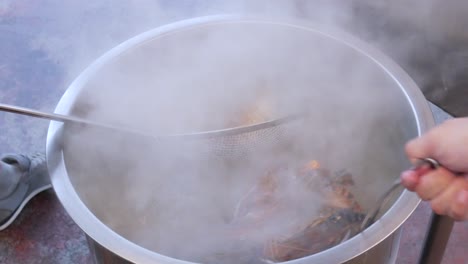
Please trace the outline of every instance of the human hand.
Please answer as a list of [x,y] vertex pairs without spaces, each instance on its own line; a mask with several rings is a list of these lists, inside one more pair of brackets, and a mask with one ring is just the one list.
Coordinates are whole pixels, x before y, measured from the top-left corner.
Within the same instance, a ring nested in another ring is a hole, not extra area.
[[432,158],[438,161],[443,167],[427,172],[411,170],[403,172],[401,176],[402,183],[408,190],[416,192],[421,199],[430,202],[431,206],[435,213],[442,215],[447,215],[456,220],[468,220],[468,118],[459,118],[447,121],[418,138],[411,141],[406,145],[406,152],[411,161],[415,162],[420,158]]

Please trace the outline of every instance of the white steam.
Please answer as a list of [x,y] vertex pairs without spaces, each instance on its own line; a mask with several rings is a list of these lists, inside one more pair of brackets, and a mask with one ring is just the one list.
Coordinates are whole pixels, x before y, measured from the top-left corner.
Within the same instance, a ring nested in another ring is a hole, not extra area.
[[[222,231],[229,225],[238,202],[268,169],[281,163],[300,164],[316,158],[332,170],[349,169],[355,176],[358,199],[365,207],[392,182],[406,165],[402,150],[403,143],[416,132],[410,109],[392,79],[362,55],[322,35],[295,28],[264,23],[236,24],[230,23],[191,28],[151,40],[124,54],[92,77],[74,110],[76,114],[95,120],[131,127],[152,134],[183,133],[224,128],[239,122],[239,117],[261,101],[267,100],[268,119],[308,109],[312,113],[309,119],[275,130],[220,140],[184,143],[176,142],[151,142],[93,130],[70,130],[65,149],[72,181],[86,204],[102,221],[127,238],[152,250],[171,256],[202,262],[208,257],[240,246],[229,240]],[[67,23],[83,26],[63,45],[62,39],[38,39],[35,45],[49,49],[51,57],[68,62],[70,79],[76,76],[91,60],[122,41],[159,25],[182,18],[221,13],[267,14],[271,16],[303,18],[365,34],[372,31],[360,27],[361,19],[357,16],[356,1],[247,1],[140,1],[102,1],[67,5],[58,16],[69,16]],[[312,193],[306,195],[297,188],[285,188],[294,205],[303,210],[295,218],[311,218],[321,207],[323,200]],[[276,234],[293,215],[286,215],[286,219],[264,229],[264,241]],[[382,1],[371,1],[367,6],[374,11],[390,7]],[[403,46],[412,48],[412,40],[402,40]],[[78,7],[90,20],[82,20],[83,14],[75,12]],[[379,36],[373,40],[380,44],[384,38]],[[101,9],[104,17],[93,12]],[[407,49],[397,46],[397,53]]]

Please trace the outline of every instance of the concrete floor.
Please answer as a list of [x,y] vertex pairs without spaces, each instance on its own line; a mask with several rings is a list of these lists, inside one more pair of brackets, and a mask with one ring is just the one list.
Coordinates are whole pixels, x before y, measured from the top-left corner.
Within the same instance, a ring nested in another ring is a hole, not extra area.
[[[125,16],[120,20],[100,16],[103,3],[111,4],[105,1],[83,7],[80,1],[70,1],[57,12],[57,8],[62,1],[47,0],[43,2],[22,0],[6,0],[0,2],[0,102],[52,111],[68,82],[94,58],[120,41],[162,21],[148,21],[132,27],[125,26]],[[57,200],[52,190],[39,195],[30,202],[18,219],[9,229],[0,232],[0,263],[45,263],[49,264],[90,263],[91,259],[83,232],[72,221]],[[0,113],[0,153],[29,153],[44,150],[47,122],[13,115]],[[415,264],[426,232],[430,209],[426,203],[422,203],[404,225],[397,263]],[[468,222],[456,224],[445,255],[443,264],[451,264],[468,263]],[[438,122],[451,117],[436,107],[431,106]],[[119,10],[114,8],[111,15],[115,18],[122,14]],[[98,30],[90,23],[90,19],[102,27]],[[137,10],[126,10],[135,16]],[[80,7],[81,13],[71,12]],[[122,27],[125,27],[125,34],[120,34]],[[108,35],[102,36],[105,31]]]

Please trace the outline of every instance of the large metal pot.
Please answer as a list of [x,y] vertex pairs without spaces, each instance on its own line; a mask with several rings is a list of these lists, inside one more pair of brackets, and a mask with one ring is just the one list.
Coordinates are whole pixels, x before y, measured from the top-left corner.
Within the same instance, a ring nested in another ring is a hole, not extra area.
[[[354,173],[357,184],[355,194],[364,207],[369,207],[409,163],[404,156],[404,145],[406,141],[421,134],[433,125],[433,118],[425,99],[415,84],[401,68],[381,53],[359,40],[343,32],[305,24],[299,21],[285,22],[264,19],[229,16],[217,16],[184,21],[158,28],[132,38],[108,52],[83,72],[71,85],[56,107],[56,113],[78,115],[140,129],[152,129],[145,126],[149,116],[156,115],[154,106],[172,100],[166,107],[176,107],[178,102],[173,98],[161,100],[156,97],[144,96],[148,85],[165,85],[170,89],[182,84],[193,89],[206,85],[207,76],[220,77],[221,82],[212,84],[245,85],[258,82],[247,78],[261,75],[262,81],[272,85],[293,87],[288,92],[293,93],[296,85],[307,87],[309,93],[294,99],[304,102],[317,113],[317,127],[307,132],[319,142],[317,149]],[[53,121],[49,129],[47,144],[47,159],[54,189],[68,213],[90,238],[90,242],[99,262],[114,263],[118,261],[138,263],[189,263],[166,256],[145,247],[145,243],[129,235],[126,231],[138,225],[139,202],[127,203],[126,189],[134,183],[125,182],[111,166],[139,153],[130,149],[136,142],[122,142],[119,154],[100,164],[107,169],[91,175],[98,164],[93,162],[109,144],[97,142],[87,145],[86,140],[80,141],[81,133],[76,139],[79,143],[71,144],[69,136],[76,130]],[[290,263],[394,263],[397,251],[401,225],[410,215],[420,201],[413,193],[403,191],[394,197],[393,203],[377,222],[360,234],[337,246]],[[142,193],[161,191],[149,182],[139,182],[138,187]],[[204,78],[183,79],[190,73],[209,64],[213,65],[206,71],[196,72]],[[260,70],[269,64],[273,68],[269,74]],[[244,76],[246,82],[235,83],[240,76]],[[190,116],[189,110],[181,110],[186,113],[178,117]],[[111,223],[117,219],[120,225]],[[192,241],[194,247],[200,241]],[[168,175],[153,175],[160,178]]]

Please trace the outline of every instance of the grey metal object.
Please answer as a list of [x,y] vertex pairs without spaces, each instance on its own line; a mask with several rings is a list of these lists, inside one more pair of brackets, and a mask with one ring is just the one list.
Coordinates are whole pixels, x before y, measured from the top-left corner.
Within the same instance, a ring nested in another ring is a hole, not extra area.
[[29,156],[17,154],[9,154],[1,156],[0,165],[0,231],[6,229],[14,222],[28,202],[36,195],[52,187],[47,170],[46,159],[44,153],[39,153],[34,155]]
[[[296,60],[301,53],[319,54],[327,50],[313,50],[313,46],[318,42],[324,41],[326,49],[332,53],[338,52],[352,59],[348,69],[353,71],[353,66],[363,63],[368,67],[363,73],[373,76],[372,86],[360,86],[352,93],[356,102],[343,106],[349,112],[364,106],[359,100],[370,96],[373,102],[378,102],[370,112],[369,118],[372,122],[363,127],[347,128],[351,130],[376,132],[365,138],[366,142],[373,145],[359,155],[339,156],[340,152],[326,153],[342,159],[343,164],[349,164],[351,170],[357,171],[357,194],[365,195],[357,198],[367,207],[366,201],[372,201],[387,187],[397,173],[409,165],[402,151],[405,141],[426,132],[434,123],[428,104],[416,85],[402,69],[378,51],[349,35],[333,29],[324,29],[298,21],[290,22],[279,22],[275,20],[229,16],[220,16],[185,21],[159,28],[140,35],[122,44],[101,57],[80,76],[73,83],[62,98],[56,109],[56,113],[67,115],[74,114],[76,107],[85,102],[82,96],[91,88],[91,84],[100,78],[103,71],[110,70],[115,66],[124,67],[126,71],[134,71],[141,79],[144,69],[160,67],[160,60],[144,60],[143,64],[140,56],[160,45],[174,43],[184,43],[189,50],[184,55],[195,53],[187,47],[200,47],[198,41],[209,32],[227,32],[228,42],[237,44],[248,36],[255,40],[264,32],[276,32],[283,39],[291,41],[297,38],[301,40],[302,49],[288,50],[289,60]],[[116,180],[108,181],[103,186],[92,174],[88,179],[73,169],[75,160],[70,152],[65,151],[67,130],[61,123],[51,122],[47,142],[47,151],[48,163],[54,188],[60,200],[71,217],[92,239],[114,254],[130,262],[139,263],[190,263],[163,255],[142,246],[139,241],[128,239],[122,234],[125,230],[112,229],[106,219],[122,217],[124,215],[112,215],[110,208],[98,206],[106,203],[108,196],[115,197],[112,192],[101,193],[99,197],[88,196],[86,190],[91,184],[100,188],[118,184]],[[400,225],[409,217],[420,201],[415,194],[404,191],[395,198],[392,205],[378,221],[360,234],[331,249],[291,262],[298,263],[390,263],[395,257]],[[314,135],[352,150],[359,138],[352,141],[346,137],[341,138],[326,132],[316,131]],[[336,126],[337,111],[332,111],[324,106],[323,112],[332,113],[331,118],[324,120],[316,120],[315,125],[319,124],[324,128]],[[322,99],[334,99],[326,96],[328,91],[316,86],[314,91],[323,95]],[[121,202],[120,210],[128,215],[132,208]],[[352,167],[352,164],[364,164],[364,158],[368,161],[368,167]],[[371,167],[373,158],[386,161]],[[128,226],[136,225],[134,215],[127,222]],[[382,175],[378,180],[368,175]],[[125,85],[113,79],[115,85]],[[367,184],[373,184],[373,189],[368,188]],[[132,83],[131,74],[129,77],[128,84]],[[129,97],[136,93],[133,89]],[[340,112],[345,117],[347,111]],[[257,55],[249,52],[249,56]],[[334,78],[346,77],[338,75]],[[176,52],[183,53],[183,49]],[[399,111],[386,111],[390,109]],[[146,63],[152,63],[151,67]]]
[[423,247],[419,259],[419,264],[437,264],[441,263],[444,256],[445,250],[451,234],[454,223],[453,219],[447,216],[443,216],[432,213],[427,233],[425,239]]
[[143,134],[136,131],[127,130],[123,128],[96,122],[76,117],[63,115],[52,113],[45,112],[27,108],[16,106],[4,104],[0,104],[0,111],[8,112],[16,114],[24,115],[48,120],[52,120],[62,122],[72,123],[74,124],[91,126],[101,128],[119,131],[125,131],[134,134]]
[[209,131],[204,131],[187,134],[161,135],[155,135],[145,134],[144,132],[131,129],[103,123],[95,122],[85,119],[72,116],[63,115],[41,111],[33,109],[10,105],[0,103],[0,111],[29,116],[39,118],[56,121],[89,126],[125,133],[135,136],[141,136],[149,138],[160,139],[162,140],[171,138],[171,139],[175,138],[183,140],[186,139],[197,139],[223,137],[240,135],[246,133],[252,133],[256,131],[267,129],[275,129],[275,127],[304,118],[306,118],[306,113],[302,114],[290,115],[263,122],[256,124],[249,125],[229,128]]
[[[454,224],[454,220],[447,216],[442,216],[432,213],[431,218],[429,224],[427,228],[427,232],[425,237],[423,246],[419,257],[418,264],[436,264],[441,263],[444,256],[445,250],[451,235]],[[435,118],[436,124],[439,124],[445,121],[454,118],[435,105],[431,104],[431,109],[433,113]]]

